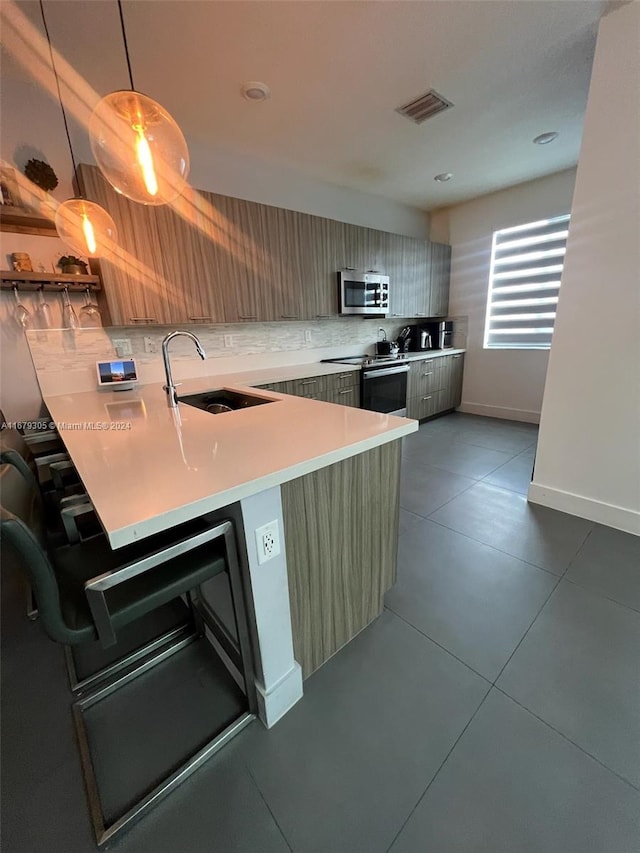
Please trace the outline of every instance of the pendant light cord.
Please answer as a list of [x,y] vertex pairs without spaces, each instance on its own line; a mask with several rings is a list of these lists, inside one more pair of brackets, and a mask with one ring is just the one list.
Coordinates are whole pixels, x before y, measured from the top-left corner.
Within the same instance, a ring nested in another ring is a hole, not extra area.
[[52,69],[54,76],[59,100],[69,149],[72,163],[74,180],[77,172],[77,168],[73,152],[71,140],[66,113],[63,102],[59,78],[56,70],[52,45],[49,31],[46,20],[44,9],[43,0],[40,0],[40,7],[43,24],[48,44]]
[[130,83],[131,90],[135,91],[133,79],[128,45],[125,26],[122,2],[122,0],[117,0],[124,46]]

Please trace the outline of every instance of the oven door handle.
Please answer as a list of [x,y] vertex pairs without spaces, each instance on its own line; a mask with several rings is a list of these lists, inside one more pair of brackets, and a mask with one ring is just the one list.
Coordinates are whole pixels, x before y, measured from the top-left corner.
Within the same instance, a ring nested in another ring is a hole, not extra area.
[[396,374],[404,373],[409,371],[409,365],[404,365],[387,369],[376,369],[368,371],[364,371],[363,378],[366,379],[374,378],[377,376],[381,377]]

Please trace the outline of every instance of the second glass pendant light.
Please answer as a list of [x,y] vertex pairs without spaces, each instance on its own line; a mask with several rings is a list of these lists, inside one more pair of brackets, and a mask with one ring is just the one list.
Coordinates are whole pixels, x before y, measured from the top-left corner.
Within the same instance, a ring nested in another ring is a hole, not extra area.
[[66,201],[58,206],[55,216],[55,224],[58,234],[65,244],[81,256],[96,258],[110,255],[115,250],[117,238],[116,226],[110,214],[98,204],[83,198],[74,198]]

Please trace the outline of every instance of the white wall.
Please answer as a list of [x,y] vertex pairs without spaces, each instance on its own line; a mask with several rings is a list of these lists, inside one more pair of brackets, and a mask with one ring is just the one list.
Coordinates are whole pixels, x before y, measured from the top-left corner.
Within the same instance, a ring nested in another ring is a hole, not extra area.
[[434,228],[445,237],[448,231],[452,248],[450,312],[451,317],[467,318],[466,340],[458,338],[456,344],[467,347],[461,410],[486,415],[534,422],[538,421],[542,403],[548,357],[548,352],[539,350],[483,350],[484,327],[493,232],[504,227],[530,222],[570,211],[576,170],[571,169],[503,190],[439,212],[433,218]]
[[640,68],[638,61],[638,35],[640,31],[640,4],[634,2],[611,13],[602,20],[599,31],[576,182],[572,216],[543,406],[534,481],[529,494],[530,500],[640,534]]

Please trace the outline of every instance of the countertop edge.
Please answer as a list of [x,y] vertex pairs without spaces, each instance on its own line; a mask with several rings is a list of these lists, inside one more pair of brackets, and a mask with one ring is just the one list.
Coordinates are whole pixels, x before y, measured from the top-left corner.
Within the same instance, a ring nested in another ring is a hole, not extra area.
[[380,434],[302,461],[257,479],[182,506],[167,513],[161,514],[137,524],[114,530],[108,536],[109,543],[114,550],[131,544],[207,513],[223,508],[258,493],[290,481],[388,443],[398,440],[418,430],[418,421],[411,421]]

